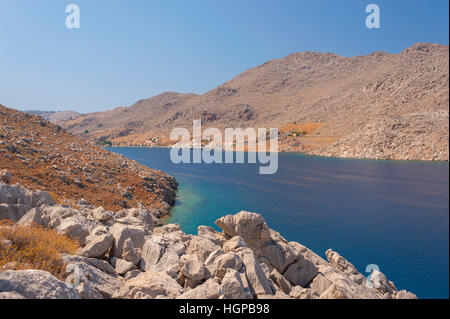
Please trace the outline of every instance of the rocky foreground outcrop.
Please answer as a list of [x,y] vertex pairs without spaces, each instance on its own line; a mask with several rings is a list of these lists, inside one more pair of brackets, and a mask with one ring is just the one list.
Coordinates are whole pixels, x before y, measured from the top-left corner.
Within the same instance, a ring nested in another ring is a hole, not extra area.
[[202,299],[253,299],[276,298],[312,299],[383,298],[417,298],[414,294],[403,290],[399,291],[382,273],[374,271],[369,282],[344,258],[332,250],[326,251],[327,261],[306,247],[296,242],[289,242],[274,230],[270,229],[261,215],[244,211],[218,219],[215,223],[222,229],[221,233],[210,227],[199,226],[197,236],[185,234],[178,225],[171,224],[159,226],[158,216],[143,207],[127,209],[114,213],[100,207],[84,206],[78,209],[65,205],[58,205],[44,192],[32,192],[19,185],[9,185],[0,181],[0,219],[13,219],[18,225],[5,227],[19,227],[34,224],[53,229],[79,242],[81,247],[76,255],[62,255],[66,264],[67,279],[63,282],[46,271],[37,270],[0,270],[0,299],[23,298],[81,298],[85,299],[126,298],[152,299],[157,298]]

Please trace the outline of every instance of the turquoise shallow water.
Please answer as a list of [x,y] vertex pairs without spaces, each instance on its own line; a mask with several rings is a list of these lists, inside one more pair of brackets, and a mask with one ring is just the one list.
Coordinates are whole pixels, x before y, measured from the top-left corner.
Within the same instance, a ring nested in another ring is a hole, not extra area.
[[225,164],[221,165],[189,164],[176,165],[170,162],[169,149],[129,148],[110,148],[115,152],[175,176],[180,184],[177,201],[168,222],[179,223],[184,231],[195,234],[198,225],[214,226],[214,221],[221,216],[245,210],[261,213],[272,228],[278,231],[287,239],[300,242],[323,256],[327,248],[332,248],[351,261],[361,273],[365,274],[365,266],[375,263],[399,289],[406,289],[415,293],[421,298],[449,298],[449,164],[442,163],[336,159],[305,156],[298,154],[279,154],[279,171],[274,175],[259,175],[257,164]]

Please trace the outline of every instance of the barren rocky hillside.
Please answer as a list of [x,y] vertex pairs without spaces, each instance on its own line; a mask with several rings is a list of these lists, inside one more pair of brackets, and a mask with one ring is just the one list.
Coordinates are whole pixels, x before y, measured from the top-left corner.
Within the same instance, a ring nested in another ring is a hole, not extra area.
[[80,113],[73,111],[47,111],[32,110],[28,111],[25,111],[25,112],[43,117],[44,119],[55,123],[59,123],[59,122],[68,120],[72,120],[80,116]]
[[277,127],[281,129],[280,142],[282,151],[297,151],[320,155],[366,158],[426,160],[448,160],[449,55],[448,46],[433,44],[418,43],[398,54],[378,52],[366,56],[344,57],[329,53],[306,52],[293,54],[281,59],[273,60],[247,71],[218,87],[202,95],[166,93],[139,102],[128,108],[122,107],[111,111],[84,115],[63,124],[71,132],[97,140],[108,139],[119,145],[167,145],[170,130],[175,127],[192,128],[192,119],[202,119],[204,126],[223,128],[228,127]]
[[52,197],[62,204],[80,205],[84,203],[97,206],[116,211],[126,207],[138,207],[141,203],[150,209],[155,209],[161,213],[167,213],[175,198],[176,181],[171,177],[127,159],[121,156],[92,145],[66,132],[59,126],[46,121],[42,117],[12,110],[0,105],[0,170],[6,169],[12,173],[12,183],[17,182],[33,190],[48,191]]
[[[289,242],[274,230],[270,229],[261,215],[244,211],[218,219],[215,223],[223,230],[221,234],[211,227],[199,226],[197,236],[186,234],[173,224],[156,227],[148,210],[141,208],[126,209],[116,215],[102,208],[84,207],[78,210],[68,206],[55,205],[52,199],[44,192],[37,194],[17,185],[3,184],[4,176],[0,180],[0,207],[11,207],[17,202],[30,202],[29,212],[17,212],[7,217],[18,224],[3,222],[4,217],[0,216],[0,245],[0,299],[107,299],[111,298],[130,299],[344,299],[417,299],[413,293],[399,289],[379,271],[373,270],[369,282],[351,263],[331,249],[326,252],[327,261],[297,242]],[[37,232],[50,234],[61,241],[61,236],[78,243],[80,248],[70,254],[63,252],[49,258],[53,260],[58,257],[67,275],[58,279],[49,271],[34,268],[23,264],[23,239],[19,234],[32,234]]]

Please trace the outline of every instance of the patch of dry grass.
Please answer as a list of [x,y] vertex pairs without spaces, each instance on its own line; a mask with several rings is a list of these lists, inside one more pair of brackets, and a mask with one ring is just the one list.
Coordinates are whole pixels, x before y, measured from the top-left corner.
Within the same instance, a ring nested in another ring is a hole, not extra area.
[[58,278],[64,279],[65,275],[65,264],[61,257],[61,253],[74,254],[79,248],[77,243],[65,236],[58,234],[56,231],[43,228],[39,226],[21,226],[9,221],[0,221],[0,270],[6,265],[6,268],[11,270],[32,269],[36,269],[48,271]]

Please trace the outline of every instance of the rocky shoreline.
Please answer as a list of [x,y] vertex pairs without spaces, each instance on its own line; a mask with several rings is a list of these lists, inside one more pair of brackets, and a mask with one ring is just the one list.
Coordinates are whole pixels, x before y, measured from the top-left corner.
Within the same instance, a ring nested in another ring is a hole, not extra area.
[[[377,155],[372,155],[375,153],[366,149],[364,152],[358,152],[356,151],[352,152],[345,150],[334,150],[330,147],[319,151],[312,151],[304,152],[287,148],[278,150],[276,153],[282,154],[283,153],[295,153],[313,157],[319,157],[341,159],[375,160],[396,161],[426,162],[449,162],[447,154],[448,152],[444,154],[444,156],[440,156],[433,155],[427,158],[423,157],[418,158],[413,156],[409,156],[405,154],[382,154],[382,152],[378,152]],[[131,148],[149,148],[151,149],[166,148],[170,150],[171,146],[159,146],[137,145],[113,145],[110,147]],[[332,147],[337,147],[341,145],[337,143]],[[245,149],[243,152],[247,152]],[[442,155],[443,152],[439,153]]]
[[[40,299],[44,298],[65,299],[158,299],[163,298],[194,299],[406,299],[418,298],[412,293],[398,289],[382,273],[374,270],[369,281],[347,260],[331,249],[326,252],[327,261],[300,243],[289,242],[277,232],[269,228],[261,215],[244,211],[234,215],[228,215],[217,220],[215,224],[223,230],[219,232],[210,227],[199,226],[197,235],[185,234],[178,225],[171,224],[160,226],[159,217],[144,207],[123,209],[117,212],[108,211],[101,207],[82,205],[78,208],[57,204],[48,193],[41,191],[34,192],[18,184],[10,185],[11,175],[3,170],[0,185],[0,220],[9,219],[17,224],[2,227],[30,227],[34,225],[53,230],[78,242],[80,247],[74,255],[65,254],[61,256],[66,264],[67,278],[64,282],[45,271],[33,269],[15,270],[14,263],[4,265],[0,272],[0,299]],[[0,247],[3,252],[16,248],[15,243],[0,237]]]

